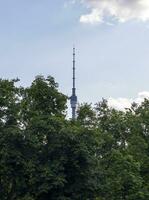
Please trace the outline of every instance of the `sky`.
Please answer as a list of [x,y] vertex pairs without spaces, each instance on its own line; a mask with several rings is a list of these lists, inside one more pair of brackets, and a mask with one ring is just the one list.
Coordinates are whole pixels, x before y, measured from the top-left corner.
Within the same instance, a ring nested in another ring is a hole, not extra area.
[[60,91],[69,96],[71,95],[72,79],[72,48],[75,43],[76,50],[76,76],[77,94],[79,103],[88,102],[96,103],[103,98],[109,99],[109,105],[121,108],[129,106],[131,102],[135,101],[139,102],[145,97],[149,97],[149,80],[148,78],[149,70],[149,1],[147,0],[53,0],[0,0],[0,77],[9,79],[18,77],[21,79],[20,84],[25,86],[29,86],[36,75],[52,75],[59,84]]

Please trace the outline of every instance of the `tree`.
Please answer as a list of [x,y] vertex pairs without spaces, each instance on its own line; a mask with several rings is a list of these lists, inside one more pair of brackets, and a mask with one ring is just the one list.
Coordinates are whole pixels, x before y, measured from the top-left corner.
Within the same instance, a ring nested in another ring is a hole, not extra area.
[[128,109],[124,112],[109,108],[106,100],[101,101],[93,107],[91,104],[83,104],[79,106],[77,119],[75,121],[67,120],[66,115],[66,105],[67,97],[59,91],[58,86],[54,79],[50,76],[46,78],[42,76],[37,76],[29,88],[15,87],[16,80],[0,80],[0,182],[0,188],[1,200],[72,200],[147,200],[149,197],[149,101],[145,100],[140,106],[133,104],[131,109]]
[[18,197],[21,192],[24,185],[24,180],[21,178],[24,172],[23,171],[23,161],[21,152],[23,151],[23,137],[20,130],[20,89],[16,87],[15,88],[15,83],[19,80],[0,80],[0,178],[1,182],[0,187],[1,198],[4,199],[16,199],[17,195]]
[[95,118],[96,120],[96,114],[91,105],[91,104],[84,103],[86,104],[81,104],[78,109],[77,112],[78,115],[77,120],[82,126],[90,128],[95,127],[95,122],[96,124]]

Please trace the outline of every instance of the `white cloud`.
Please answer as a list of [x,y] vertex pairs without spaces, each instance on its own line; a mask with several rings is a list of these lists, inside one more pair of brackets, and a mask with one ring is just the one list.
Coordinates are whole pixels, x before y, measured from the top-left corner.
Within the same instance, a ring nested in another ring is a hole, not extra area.
[[95,24],[96,23],[101,23],[102,21],[102,17],[101,17],[99,12],[98,9],[93,9],[91,13],[86,15],[82,15],[80,18],[80,22],[85,23]]
[[125,22],[130,20],[147,21],[149,20],[149,0],[79,0],[83,3],[89,7],[91,11],[90,12],[89,14],[82,15],[80,18],[80,22],[85,23],[91,23],[89,24],[99,23],[103,22],[105,18],[110,17],[111,17],[115,20],[119,21],[120,22]]
[[108,105],[110,108],[114,108],[121,111],[125,111],[126,108],[131,108],[132,103],[135,102],[139,105],[145,100],[143,99],[149,99],[149,92],[145,91],[144,92],[140,92],[137,97],[138,98],[133,99],[121,98],[109,98],[108,101]]
[[113,108],[117,110],[124,111],[125,111],[126,108],[130,108],[131,107],[131,103],[134,102],[130,99],[122,98],[116,98],[118,99],[113,98],[109,98],[108,101],[108,106],[111,108]]
[[64,4],[64,8],[67,8],[72,5],[76,3],[76,0],[68,0],[70,1],[65,1]]

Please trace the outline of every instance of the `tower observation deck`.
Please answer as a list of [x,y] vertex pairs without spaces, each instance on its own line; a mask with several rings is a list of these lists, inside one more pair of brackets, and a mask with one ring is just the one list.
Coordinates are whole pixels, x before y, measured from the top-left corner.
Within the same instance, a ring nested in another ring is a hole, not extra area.
[[72,119],[75,120],[76,118],[76,114],[77,100],[76,92],[75,79],[76,81],[75,74],[75,49],[73,46],[73,83],[72,92],[72,96],[70,98],[70,102],[72,110]]

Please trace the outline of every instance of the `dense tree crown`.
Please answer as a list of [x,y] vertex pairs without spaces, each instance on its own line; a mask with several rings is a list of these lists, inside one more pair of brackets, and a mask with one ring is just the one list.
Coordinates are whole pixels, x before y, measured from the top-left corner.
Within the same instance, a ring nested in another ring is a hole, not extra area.
[[0,80],[0,200],[149,200],[149,101],[145,100],[140,106],[133,104],[131,109],[122,112],[108,107],[105,99],[94,106],[86,103],[80,105],[77,112],[77,119],[74,121],[68,120],[66,116],[67,102],[67,97],[59,91],[58,86],[53,77],[49,77],[37,76],[30,87],[25,88],[16,86],[17,80]]

